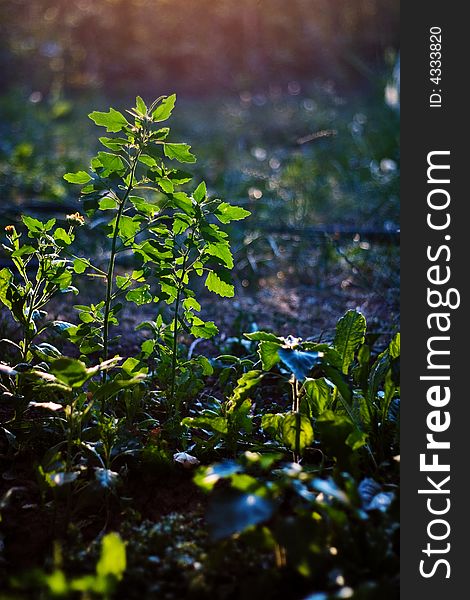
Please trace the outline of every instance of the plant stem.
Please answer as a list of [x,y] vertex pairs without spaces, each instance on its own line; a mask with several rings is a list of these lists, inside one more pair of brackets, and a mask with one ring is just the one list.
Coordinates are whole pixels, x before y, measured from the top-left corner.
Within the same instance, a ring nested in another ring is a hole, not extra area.
[[[114,227],[112,242],[111,253],[106,279],[107,283],[105,303],[105,308],[103,324],[103,350],[104,360],[108,360],[109,348],[109,322],[111,310],[111,305],[113,288],[114,272],[116,256],[116,249],[119,230],[119,224],[125,208],[126,202],[133,188],[133,181],[138,161],[141,151],[139,151],[134,158],[131,168],[129,178],[129,183],[125,194],[119,206]],[[106,381],[107,375],[106,371],[103,371],[103,381]]]
[[[177,357],[177,346],[178,330],[179,310],[181,295],[181,288],[182,287],[178,286],[177,294],[175,302],[174,324],[173,339],[172,357],[171,378],[171,384],[170,401],[173,406],[174,404],[175,387],[176,379]],[[177,414],[180,408],[175,406],[175,413]]]
[[30,337],[31,324],[33,320],[33,313],[35,308],[36,296],[40,288],[40,279],[36,284],[33,290],[32,294],[29,308],[28,313],[26,317],[26,328],[24,332],[23,343],[23,350],[22,355],[23,362],[27,362],[27,357],[29,350],[30,345],[33,339],[34,339],[34,335]]
[[[189,236],[181,268],[181,276],[180,276],[177,288],[177,294],[175,302],[175,309],[173,339],[172,364],[171,383],[170,400],[172,405],[174,405],[177,361],[177,346],[178,328],[179,312],[182,288],[186,273],[186,266],[194,236],[194,227]],[[175,415],[178,415],[180,407],[175,405]]]
[[300,461],[300,446],[301,424],[301,420],[299,399],[298,380],[294,377],[292,382],[293,398],[293,409],[295,414],[296,420],[295,441],[294,462],[299,463]]

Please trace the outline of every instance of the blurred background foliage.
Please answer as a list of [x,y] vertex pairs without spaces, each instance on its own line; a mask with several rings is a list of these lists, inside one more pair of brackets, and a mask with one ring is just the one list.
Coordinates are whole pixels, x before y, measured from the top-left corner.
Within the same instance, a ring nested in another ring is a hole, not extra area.
[[34,88],[44,93],[59,85],[71,90],[100,86],[108,93],[138,87],[142,93],[151,93],[157,88],[192,94],[219,95],[223,91],[264,88],[274,84],[285,84],[292,80],[310,80],[312,76],[335,79],[348,84],[358,84],[365,73],[382,61],[385,50],[398,46],[399,2],[389,0],[288,0],[178,0],[3,0],[0,4],[0,68],[3,89],[14,82],[22,84],[26,81]]

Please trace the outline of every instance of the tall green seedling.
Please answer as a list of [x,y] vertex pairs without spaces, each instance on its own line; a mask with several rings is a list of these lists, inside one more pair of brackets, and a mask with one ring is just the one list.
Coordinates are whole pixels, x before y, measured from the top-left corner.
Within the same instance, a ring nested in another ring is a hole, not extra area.
[[[102,277],[106,283],[104,298],[90,306],[78,305],[82,323],[71,332],[72,339],[78,343],[83,354],[99,351],[104,361],[109,358],[112,342],[111,327],[118,324],[118,315],[125,301],[140,305],[162,300],[171,307],[172,321],[161,325],[166,332],[162,337],[161,352],[170,358],[170,374],[167,397],[178,415],[179,409],[176,392],[178,364],[178,338],[183,330],[200,338],[210,338],[219,331],[214,323],[204,321],[197,315],[202,308],[191,285],[194,277],[204,277],[206,287],[220,296],[234,296],[234,287],[229,278],[234,263],[227,232],[221,227],[235,220],[244,219],[250,213],[242,208],[208,196],[206,184],[202,182],[194,188],[189,185],[192,177],[178,168],[178,163],[193,163],[197,160],[186,143],[168,142],[170,128],[160,125],[171,117],[177,96],[161,96],[148,107],[139,96],[134,107],[124,114],[112,108],[107,112],[94,112],[89,115],[96,124],[106,128],[107,133],[120,134],[113,137],[101,137],[100,141],[107,151],[101,151],[92,159],[89,172],[81,171],[64,175],[67,181],[82,185],[81,195],[86,213],[91,216],[98,210],[107,218],[110,253],[105,267],[96,267],[92,275]],[[131,273],[116,273],[118,256],[125,251],[132,253],[138,263]],[[91,265],[87,258],[78,258],[73,265],[77,273],[84,273]],[[153,350],[147,342],[143,354],[149,356]],[[157,289],[151,284],[155,279],[157,283]]]

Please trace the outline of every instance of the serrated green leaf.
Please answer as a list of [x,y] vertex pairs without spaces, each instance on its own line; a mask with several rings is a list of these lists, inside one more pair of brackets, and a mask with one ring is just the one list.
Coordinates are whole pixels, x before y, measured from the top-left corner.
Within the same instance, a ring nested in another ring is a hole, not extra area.
[[153,302],[153,297],[150,291],[150,286],[146,284],[146,285],[139,287],[129,291],[126,295],[126,299],[134,303],[139,306]]
[[63,242],[60,246],[67,246],[71,244],[72,240],[68,233],[62,228],[57,228],[54,232],[54,239],[59,242]]
[[271,333],[262,331],[258,331],[250,333],[244,333],[244,336],[248,339],[252,341],[264,341],[273,342],[282,345],[283,341],[282,339]]
[[281,346],[275,342],[267,341],[260,341],[257,352],[260,357],[262,364],[263,370],[268,371],[280,361],[280,359],[278,351],[280,350]]
[[311,445],[314,439],[314,431],[310,420],[305,414],[297,413],[288,413],[285,416],[280,425],[282,438],[284,445],[291,450],[302,453],[305,448]]
[[199,203],[203,201],[206,198],[207,194],[207,190],[205,182],[204,181],[200,183],[196,189],[193,194],[193,198]]
[[75,273],[80,274],[84,273],[86,269],[90,266],[90,262],[86,259],[82,258],[78,258],[73,261],[73,266]]
[[109,149],[116,151],[121,151],[123,147],[129,144],[129,140],[122,138],[116,138],[100,137],[99,139],[100,143]]
[[95,111],[90,114],[89,113],[89,117],[96,125],[106,127],[107,132],[116,133],[120,131],[128,125],[127,119],[118,111],[112,108],[110,108],[108,112],[103,112]]
[[89,370],[83,362],[79,360],[65,357],[62,357],[52,362],[50,366],[50,372],[61,382],[72,388],[77,388],[82,386],[93,374],[97,370]]
[[389,350],[390,358],[393,360],[399,357],[400,355],[400,333],[397,333],[392,340],[389,345]]
[[99,202],[99,209],[104,211],[105,210],[116,210],[118,205],[116,200],[110,197],[104,197],[106,198],[102,198]]
[[161,189],[167,194],[172,194],[174,191],[174,186],[173,182],[169,179],[165,177],[166,178],[158,178],[157,182]]
[[186,298],[183,302],[183,307],[187,310],[193,310],[200,313],[201,307],[200,303],[194,298],[190,297]]
[[212,321],[206,322],[201,320],[196,317],[191,326],[190,330],[192,335],[199,338],[209,339],[218,333],[218,329],[216,325]]
[[262,430],[269,435],[274,439],[280,439],[281,425],[286,414],[280,413],[271,414],[273,413],[267,413],[262,416],[261,424]]
[[191,199],[183,192],[178,192],[171,195],[171,198],[173,205],[181,210],[186,214],[190,216],[194,215],[194,209],[192,205]]
[[166,120],[170,117],[176,102],[176,93],[163,99],[153,112],[152,117],[155,122],[161,122]]
[[303,387],[307,401],[313,416],[317,417],[330,407],[331,399],[331,393],[332,389],[323,377],[318,379],[306,379],[303,385]]
[[192,163],[196,162],[196,158],[190,151],[191,146],[187,144],[181,143],[164,143],[164,152],[168,159],[174,159],[182,163]]
[[224,417],[216,416],[213,417],[209,416],[200,416],[196,417],[187,417],[182,420],[182,424],[194,428],[199,428],[214,432],[222,435],[227,434],[228,430],[228,426],[227,421]]
[[122,371],[128,375],[134,376],[148,373],[148,367],[139,360],[133,357],[128,357],[121,366]]
[[251,213],[241,207],[237,206],[230,205],[229,203],[223,202],[219,204],[214,213],[218,220],[222,223],[226,224],[232,221],[237,220],[242,220],[249,216]]
[[136,235],[140,228],[140,222],[133,219],[133,218],[126,215],[122,215],[119,222],[119,230],[118,234],[121,239],[123,243],[127,245],[133,241]]
[[83,185],[87,183],[91,180],[91,176],[87,172],[83,171],[79,171],[74,173],[68,173],[63,175],[63,179],[70,183]]
[[348,436],[346,439],[346,444],[351,447],[354,452],[362,447],[366,446],[368,438],[367,434],[355,428]]
[[101,165],[104,170],[102,176],[108,176],[113,173],[118,173],[124,171],[124,164],[121,158],[115,154],[104,152],[98,152],[97,157]]
[[227,277],[225,274],[223,280],[219,274],[213,271],[210,271],[206,279],[205,284],[207,289],[217,294],[222,297],[233,297],[235,292],[233,284],[226,281]]
[[206,357],[201,355],[196,358],[196,361],[201,365],[203,374],[205,376],[209,376],[213,374],[214,373],[214,369],[210,361]]
[[10,300],[8,297],[7,292],[10,288],[11,283],[13,280],[13,275],[8,268],[4,268],[0,270],[0,301],[10,309],[13,307]]
[[153,135],[155,137],[151,138],[155,140],[161,141],[165,140],[168,137],[170,130],[167,126],[156,131]]
[[141,154],[139,157],[139,162],[146,165],[146,166],[153,167],[157,165],[156,159],[147,154]]
[[36,250],[33,246],[28,245],[24,245],[19,248],[13,252],[9,255],[13,258],[18,258],[27,255],[35,254]]
[[234,265],[233,257],[231,252],[229,243],[224,241],[224,242],[209,243],[205,245],[204,252],[206,254],[218,258],[222,261],[227,268],[232,269]]
[[145,116],[147,112],[147,107],[145,103],[141,97],[137,95],[136,100],[136,107],[137,111],[141,116]]
[[342,360],[341,365],[342,372],[347,374],[350,366],[353,362],[356,350],[364,343],[366,328],[366,322],[365,318],[360,312],[353,310],[348,310],[345,314],[338,322],[336,328],[336,332],[333,345],[340,355]]
[[[47,223],[46,225],[38,220],[34,218],[27,215],[22,215],[22,220],[25,226],[27,227],[29,234],[34,234],[42,233],[52,228],[55,223],[55,219],[48,221]],[[47,224],[48,229],[45,228]],[[51,221],[52,221],[52,225],[50,225]],[[29,235],[30,238],[33,235]]]
[[238,405],[242,401],[247,398],[253,388],[260,382],[264,375],[260,370],[250,370],[245,373],[238,379],[237,384],[230,398],[231,401]]
[[142,213],[148,216],[152,216],[160,210],[158,205],[143,198],[135,196],[130,196],[129,200],[133,205],[137,211]]

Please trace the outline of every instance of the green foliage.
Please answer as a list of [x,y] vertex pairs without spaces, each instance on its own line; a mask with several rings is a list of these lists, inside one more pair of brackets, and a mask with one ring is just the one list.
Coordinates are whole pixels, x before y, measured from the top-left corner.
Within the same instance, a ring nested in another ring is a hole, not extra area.
[[43,575],[44,584],[52,597],[70,597],[78,591],[83,595],[92,594],[99,598],[108,599],[113,597],[117,584],[123,577],[126,567],[126,551],[125,544],[117,533],[109,533],[103,537],[101,544],[101,555],[96,567],[96,574],[79,577],[75,577],[68,579],[62,570],[56,570],[48,575]]
[[332,344],[318,344],[291,337],[283,338],[264,332],[256,332],[244,335],[250,340],[258,343],[258,352],[263,370],[271,370],[276,367],[291,374],[289,381],[292,395],[292,411],[285,413],[267,413],[262,416],[261,426],[265,433],[279,444],[293,451],[297,461],[318,436],[323,452],[343,467],[354,469],[358,459],[357,451],[365,447],[371,461],[376,464],[391,454],[396,430],[396,422],[390,411],[393,401],[395,408],[399,402],[399,370],[400,338],[398,333],[392,340],[388,348],[378,356],[375,362],[370,365],[370,351],[364,344],[366,332],[366,322],[364,316],[356,311],[348,311],[337,323],[335,336]]
[[[91,119],[110,133],[120,133],[120,138],[100,138],[101,143],[113,152],[99,152],[91,161],[91,175],[85,177],[85,171],[64,175],[67,181],[83,184],[82,192],[83,203],[89,215],[101,210],[108,223],[111,252],[107,268],[103,271],[95,267],[93,275],[101,276],[106,282],[106,297],[96,305],[78,307],[83,323],[68,333],[84,355],[99,351],[107,360],[113,340],[110,327],[117,324],[124,300],[141,306],[161,299],[173,308],[173,320],[164,326],[161,322],[159,329],[169,328],[171,339],[163,333],[159,342],[161,354],[171,354],[171,378],[168,391],[169,399],[178,414],[179,402],[177,394],[178,346],[177,342],[180,332],[185,330],[200,338],[210,338],[219,331],[213,322],[204,322],[197,314],[202,308],[190,286],[193,278],[205,276],[205,287],[221,296],[233,296],[234,288],[229,279],[229,271],[234,265],[227,233],[213,222],[213,214],[223,223],[245,218],[249,213],[243,209],[209,197],[205,183],[201,182],[191,194],[180,189],[192,178],[166,162],[166,158],[180,162],[196,162],[187,144],[168,142],[169,128],[161,129],[159,124],[170,118],[177,96],[160,97],[148,107],[139,96],[136,100],[136,106],[127,112],[131,120],[115,109],[90,114]],[[116,262],[120,253],[128,247],[140,261],[139,269],[125,276],[115,275]],[[74,266],[80,273],[90,268],[88,259],[78,259]],[[150,276],[157,280],[159,291],[157,296],[147,281]],[[148,343],[143,351],[148,357],[155,351],[155,343],[150,353]]]
[[[44,222],[29,216],[23,216],[22,220],[29,240],[22,241],[23,233],[19,233],[13,225],[6,226],[6,243],[1,245],[13,264],[11,268],[6,267],[0,270],[0,303],[7,307],[15,321],[19,322],[22,332],[22,338],[17,347],[23,363],[29,363],[35,358],[35,354],[42,358],[40,346],[33,346],[34,339],[48,328],[65,329],[69,326],[62,322],[47,320],[47,313],[44,309],[53,297],[60,293],[79,292],[72,284],[73,263],[67,258],[66,248],[74,239],[76,226],[84,225],[83,217],[77,214],[67,216],[68,229],[57,227],[55,218]],[[59,352],[49,346],[54,352]]]
[[339,354],[341,358],[341,369],[343,373],[347,374],[350,366],[354,359],[355,353],[361,344],[363,344],[366,330],[366,322],[364,316],[356,311],[350,310],[338,321],[333,345],[335,349]]

